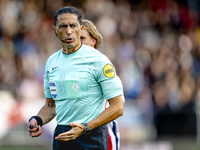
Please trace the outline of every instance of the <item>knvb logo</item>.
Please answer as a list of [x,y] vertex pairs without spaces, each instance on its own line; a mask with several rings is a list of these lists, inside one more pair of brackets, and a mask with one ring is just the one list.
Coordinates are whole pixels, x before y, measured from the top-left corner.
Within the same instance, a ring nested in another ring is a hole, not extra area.
[[73,83],[72,88],[75,92],[79,89],[79,87],[77,83]]

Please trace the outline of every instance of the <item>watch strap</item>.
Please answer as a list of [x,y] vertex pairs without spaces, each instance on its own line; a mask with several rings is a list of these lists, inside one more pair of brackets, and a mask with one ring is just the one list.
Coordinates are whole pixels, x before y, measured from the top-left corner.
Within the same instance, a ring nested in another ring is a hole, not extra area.
[[85,123],[83,124],[85,128],[83,133],[87,135],[90,134],[91,130],[87,123]]

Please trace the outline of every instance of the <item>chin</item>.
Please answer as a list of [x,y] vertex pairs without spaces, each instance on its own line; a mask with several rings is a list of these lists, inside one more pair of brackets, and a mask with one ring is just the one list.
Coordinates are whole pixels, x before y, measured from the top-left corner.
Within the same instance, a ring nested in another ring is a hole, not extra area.
[[76,46],[74,44],[70,43],[71,44],[66,44],[65,47],[68,48],[74,48]]
[[74,48],[74,46],[64,46],[69,49]]

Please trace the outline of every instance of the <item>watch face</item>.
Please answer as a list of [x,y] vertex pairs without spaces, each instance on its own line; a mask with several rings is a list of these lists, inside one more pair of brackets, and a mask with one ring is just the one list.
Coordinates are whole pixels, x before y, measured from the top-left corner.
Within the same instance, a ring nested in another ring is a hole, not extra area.
[[89,134],[90,132],[90,130],[86,130],[85,133],[85,134]]
[[87,124],[84,124],[85,127],[84,134],[88,135],[91,131],[91,130]]

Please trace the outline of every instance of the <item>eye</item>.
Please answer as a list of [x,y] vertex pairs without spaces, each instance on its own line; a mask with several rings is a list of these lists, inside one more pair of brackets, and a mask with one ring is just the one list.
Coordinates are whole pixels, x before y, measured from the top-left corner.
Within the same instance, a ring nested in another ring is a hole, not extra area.
[[67,25],[60,25],[59,28],[67,28]]
[[77,26],[74,24],[69,25],[73,28]]

